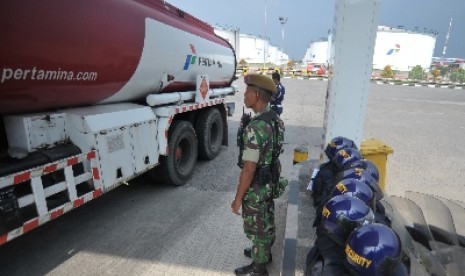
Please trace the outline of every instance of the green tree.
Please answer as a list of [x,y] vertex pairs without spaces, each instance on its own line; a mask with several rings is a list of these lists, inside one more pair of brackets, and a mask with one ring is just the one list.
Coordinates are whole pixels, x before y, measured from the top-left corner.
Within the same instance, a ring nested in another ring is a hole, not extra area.
[[443,66],[439,68],[440,71],[440,75],[443,77],[445,77],[449,72],[450,71],[447,67]]
[[417,65],[409,72],[408,77],[411,79],[418,80],[422,80],[424,77],[424,73],[425,75],[423,68],[419,65]]
[[390,65],[386,65],[383,69],[380,75],[382,76],[380,77],[387,78],[392,78],[394,77],[394,73]]
[[464,83],[465,81],[465,70],[461,68],[459,68],[459,69],[452,72],[450,76],[450,79],[455,82]]

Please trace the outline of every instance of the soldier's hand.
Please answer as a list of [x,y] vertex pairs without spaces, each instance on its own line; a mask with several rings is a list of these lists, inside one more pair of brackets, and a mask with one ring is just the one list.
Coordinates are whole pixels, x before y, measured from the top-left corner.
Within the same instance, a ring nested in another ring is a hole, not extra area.
[[237,200],[234,200],[231,204],[231,208],[233,213],[239,215],[241,215],[241,212],[240,214],[239,210],[242,204],[242,202]]

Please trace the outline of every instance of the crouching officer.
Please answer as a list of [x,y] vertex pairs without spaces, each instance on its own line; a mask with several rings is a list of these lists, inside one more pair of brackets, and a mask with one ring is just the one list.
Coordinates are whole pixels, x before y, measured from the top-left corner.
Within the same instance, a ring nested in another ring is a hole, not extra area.
[[275,112],[270,109],[269,104],[271,97],[276,91],[276,86],[270,78],[261,75],[249,74],[243,78],[247,86],[244,95],[244,103],[247,108],[251,108],[256,114],[252,117],[244,115],[238,133],[238,145],[240,149],[238,164],[242,169],[235,197],[231,205],[231,209],[234,214],[240,215],[239,210],[242,206],[242,213],[244,232],[252,243],[252,248],[243,250],[245,255],[252,258],[252,264],[235,269],[235,275],[268,275],[265,265],[271,261],[271,248],[275,239],[275,233],[273,193],[279,179],[280,166],[278,157],[282,150],[282,143],[284,139],[284,123]]

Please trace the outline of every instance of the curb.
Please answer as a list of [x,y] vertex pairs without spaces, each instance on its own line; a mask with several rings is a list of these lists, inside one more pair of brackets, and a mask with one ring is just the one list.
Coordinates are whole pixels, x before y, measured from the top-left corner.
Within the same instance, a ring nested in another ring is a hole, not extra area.
[[[465,90],[465,85],[461,84],[452,84],[454,83],[446,84],[437,84],[419,83],[403,82],[383,81],[375,79],[371,79],[371,83],[376,84],[381,84],[394,85],[401,86],[420,87],[439,88],[443,88],[459,90]],[[315,80],[324,81],[328,81],[328,79],[326,78],[314,78],[316,77],[304,78],[298,77],[296,78],[302,79]],[[290,78],[292,77],[288,77],[286,78]]]
[[286,276],[294,276],[296,269],[296,250],[297,246],[298,224],[298,213],[299,191],[299,180],[291,180],[289,185],[288,198],[287,214],[286,219],[286,225],[283,248],[282,266],[281,275]]
[[461,89],[465,89],[465,86],[463,85],[447,84],[434,84],[418,83],[400,82],[396,82],[374,81],[373,79],[372,83],[379,84],[384,84],[402,86],[421,87],[438,88],[442,88],[455,89],[459,90]]

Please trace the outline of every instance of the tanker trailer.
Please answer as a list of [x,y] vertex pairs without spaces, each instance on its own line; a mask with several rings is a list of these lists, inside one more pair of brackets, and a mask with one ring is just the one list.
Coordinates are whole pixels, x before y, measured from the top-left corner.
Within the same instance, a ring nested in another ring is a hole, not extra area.
[[229,43],[215,34],[212,27],[162,0],[114,0],[50,1],[19,0],[0,2],[0,42],[0,208],[0,245],[93,199],[142,173],[148,172],[153,178],[174,185],[183,185],[191,177],[197,158],[212,159],[218,155],[222,145],[227,145],[227,117],[235,108],[225,100],[227,96],[235,93],[236,89],[231,85],[235,78],[236,61],[235,52]]

